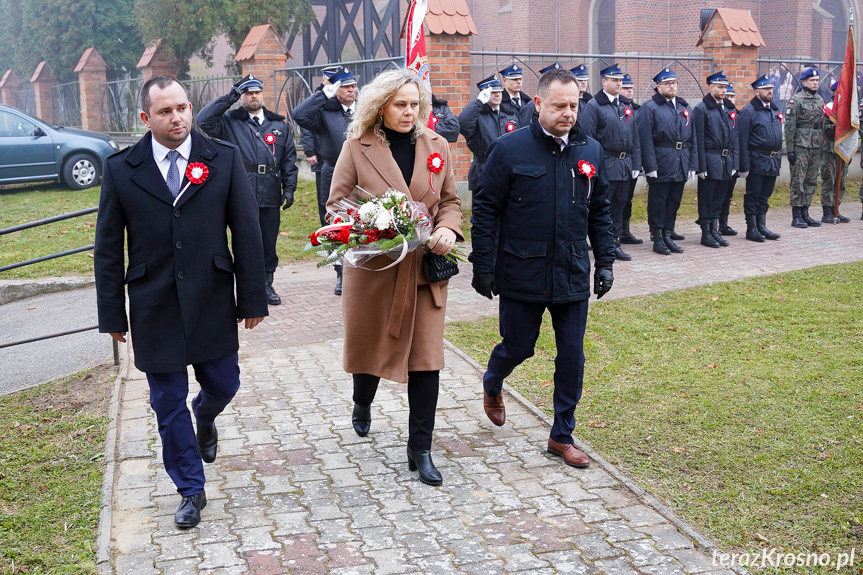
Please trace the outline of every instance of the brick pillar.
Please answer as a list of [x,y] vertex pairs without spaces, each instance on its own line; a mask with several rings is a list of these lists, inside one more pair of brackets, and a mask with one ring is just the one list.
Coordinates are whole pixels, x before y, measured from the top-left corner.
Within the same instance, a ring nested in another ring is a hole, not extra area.
[[88,48],[82,55],[74,71],[79,76],[79,84],[82,128],[86,130],[101,131],[103,126],[102,122],[100,85],[107,81],[107,74],[108,67],[104,60],[94,48]]
[[11,69],[10,69],[5,72],[0,80],[0,97],[2,97],[2,102],[7,105],[15,106],[15,93],[20,89],[21,81]]
[[142,83],[155,76],[163,75],[176,78],[179,71],[179,66],[175,57],[168,55],[168,49],[163,46],[161,38],[145,49],[143,54],[136,67],[142,71]]
[[758,70],[757,66],[758,46],[735,45],[724,24],[720,19],[714,19],[709,29],[704,33],[702,45],[705,57],[714,59],[714,71],[724,70],[725,74],[729,81],[733,83],[738,94],[744,94],[743,100],[738,97],[738,101],[746,101],[747,88],[757,77]]
[[46,61],[41,61],[37,67],[30,80],[30,84],[34,87],[36,110],[36,116],[50,124],[54,124],[54,111],[52,103],[52,87],[57,83],[50,67]]
[[[458,115],[471,98],[472,92],[470,50],[470,36],[458,34],[427,34],[426,39],[427,55],[430,63],[432,90],[437,98],[447,100],[453,114]],[[467,178],[472,156],[462,137],[457,142],[450,145],[451,155],[455,178],[459,185],[459,191],[464,207],[469,207],[470,195],[467,191]]]
[[271,26],[267,25],[253,27],[248,34],[234,60],[240,62],[243,75],[253,74],[261,79],[264,84],[264,104],[268,109],[276,110],[276,88],[274,84],[274,71],[285,67],[287,60],[290,56],[281,38]]

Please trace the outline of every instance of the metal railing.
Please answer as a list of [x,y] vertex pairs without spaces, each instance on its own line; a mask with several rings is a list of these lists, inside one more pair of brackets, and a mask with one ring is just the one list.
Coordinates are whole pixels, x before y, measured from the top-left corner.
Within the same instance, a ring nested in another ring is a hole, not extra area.
[[[827,103],[832,100],[831,84],[839,78],[843,62],[837,61],[789,60],[771,58],[757,59],[759,77],[765,73],[772,78],[774,85],[774,101],[783,113],[786,109],[788,102],[801,87],[798,77],[803,70],[810,67],[817,67],[820,73],[820,78],[818,92]],[[862,62],[857,67],[857,76],[858,90],[863,86],[863,76],[861,72]]]
[[474,83],[516,62],[525,69],[523,91],[529,94],[535,94],[539,76],[539,70],[558,61],[565,69],[570,69],[580,64],[585,64],[590,74],[589,91],[592,94],[600,90],[599,71],[610,65],[617,63],[625,73],[629,73],[635,84],[635,102],[642,102],[652,96],[652,78],[665,66],[671,67],[676,73],[678,80],[678,94],[683,98],[694,102],[704,97],[704,79],[714,71],[714,61],[710,58],[692,56],[662,55],[591,54],[557,53],[503,52],[497,51],[471,51],[471,74]]
[[[98,212],[98,207],[93,207],[6,228],[0,229],[0,236],[29,229],[35,228],[49,224]],[[72,249],[0,267],[0,273],[29,265],[95,249],[95,244]],[[0,344],[0,349],[31,343],[98,329],[98,325],[95,325],[36,337],[4,344]],[[112,338],[114,365],[119,365],[119,350],[117,340]]]
[[14,106],[20,110],[31,116],[36,116],[35,89],[23,89],[14,93]]
[[54,123],[58,125],[72,127],[82,127],[79,81],[57,84],[51,88],[51,95]]
[[128,135],[144,133],[145,129],[139,117],[137,102],[143,78],[136,77],[100,83],[100,107],[104,125],[103,131],[113,134],[124,134]]

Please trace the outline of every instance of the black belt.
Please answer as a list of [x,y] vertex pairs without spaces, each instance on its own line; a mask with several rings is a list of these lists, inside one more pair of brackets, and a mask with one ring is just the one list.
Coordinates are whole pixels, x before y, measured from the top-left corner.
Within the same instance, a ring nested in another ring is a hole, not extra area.
[[705,148],[706,153],[707,152],[714,153],[719,153],[723,157],[729,156],[732,150],[728,149],[714,148]]
[[604,150],[604,155],[607,157],[612,157],[617,158],[622,160],[631,155],[627,152],[619,151],[621,152],[610,150]]
[[772,150],[761,148],[752,148],[751,151],[758,152],[762,154],[767,155],[772,158],[777,157],[781,155],[781,150]]
[[277,166],[272,166],[264,164],[248,164],[244,163],[245,171],[251,173],[255,173],[259,175],[263,175],[269,173],[274,174],[278,176],[281,172]]
[[655,143],[655,147],[669,148],[678,150],[687,149],[691,148],[692,144],[689,142],[658,142],[660,143]]

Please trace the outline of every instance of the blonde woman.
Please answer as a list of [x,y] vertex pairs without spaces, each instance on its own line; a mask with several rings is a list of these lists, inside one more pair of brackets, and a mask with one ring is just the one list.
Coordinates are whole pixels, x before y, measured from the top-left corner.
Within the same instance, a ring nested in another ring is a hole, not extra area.
[[[353,376],[354,393],[353,426],[359,436],[366,436],[371,426],[371,405],[381,378],[406,383],[410,410],[407,456],[410,471],[418,470],[420,482],[439,486],[443,480],[430,457],[439,382],[439,370],[444,367],[443,333],[448,281],[429,283],[422,269],[423,249],[410,252],[397,266],[381,271],[345,268],[342,302],[345,330],[344,369]],[[335,167],[328,206],[332,211],[336,202],[351,195],[357,185],[380,197],[389,189],[395,189],[426,205],[433,221],[433,230],[428,247],[433,253],[444,255],[450,252],[457,240],[463,240],[460,228],[461,208],[451,167],[448,142],[425,127],[431,108],[429,94],[414,74],[402,70],[383,71],[361,90],[354,119],[348,128],[346,141]],[[428,159],[437,153],[444,159],[442,171],[431,171]],[[365,266],[380,269],[393,261],[383,255]]]

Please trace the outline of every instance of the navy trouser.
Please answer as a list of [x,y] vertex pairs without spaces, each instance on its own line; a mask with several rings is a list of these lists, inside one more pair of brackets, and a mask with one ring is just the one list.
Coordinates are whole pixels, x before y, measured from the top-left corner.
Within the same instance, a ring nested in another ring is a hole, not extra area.
[[675,226],[677,213],[682,199],[684,188],[686,182],[660,182],[652,178],[648,178],[648,199],[647,210],[649,228],[654,229],[664,229],[673,230]]
[[727,186],[724,199],[723,200],[720,212],[720,217],[723,217],[729,215],[730,209],[730,205],[738,178],[736,174],[727,182]]
[[551,439],[560,443],[573,443],[572,433],[575,427],[574,412],[582,394],[584,367],[583,342],[585,333],[588,309],[588,300],[559,304],[550,304],[520,301],[500,296],[499,307],[499,318],[501,341],[493,349],[483,381],[485,392],[492,397],[501,394],[503,382],[519,364],[532,356],[542,321],[544,310],[549,310],[555,335],[556,348],[553,403],[554,407],[554,420],[550,435]]
[[695,223],[702,224],[711,219],[719,218],[727,191],[728,181],[706,178],[698,178],[697,187],[697,196],[698,212],[699,218]]
[[775,186],[776,176],[767,176],[750,172],[746,180],[746,188],[744,196],[744,209],[745,215],[751,215],[766,214],[769,207],[769,199],[773,192]]
[[[611,203],[611,216],[613,231],[613,235],[618,239],[623,231],[624,214],[628,199],[631,203],[629,195],[631,179],[623,181],[609,181],[608,195]],[[630,202],[630,213],[631,211],[631,204]]]
[[264,255],[264,271],[268,273],[274,272],[278,265],[278,259],[276,249],[276,242],[278,237],[280,222],[280,209],[276,207],[274,208],[259,208],[259,220],[262,238]]
[[634,192],[637,182],[637,177],[629,181],[629,189],[626,203],[624,207],[623,214],[623,220],[628,222],[631,218],[632,206],[632,201],[634,196]]
[[[178,493],[185,497],[203,492],[205,480],[203,465],[186,400],[188,395],[188,375],[186,370],[172,373],[146,373],[150,389],[150,404],[156,414],[163,447],[163,461],[168,474],[176,485]],[[232,400],[240,385],[238,359],[238,353],[226,357],[193,365],[195,376],[202,389],[192,402],[198,425],[212,426],[216,418]]]

